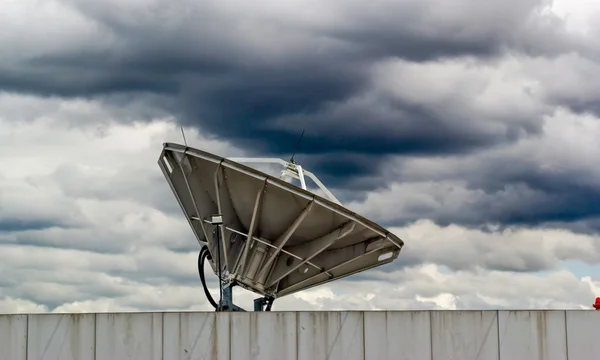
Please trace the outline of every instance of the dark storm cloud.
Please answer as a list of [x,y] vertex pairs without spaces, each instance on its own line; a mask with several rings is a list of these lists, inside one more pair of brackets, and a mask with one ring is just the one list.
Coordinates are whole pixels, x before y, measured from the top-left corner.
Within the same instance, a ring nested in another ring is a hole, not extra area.
[[595,214],[591,214],[584,217],[580,219],[569,222],[568,223],[556,221],[550,221],[546,223],[546,226],[550,228],[563,228],[568,229],[576,233],[593,235],[600,232],[600,215]]
[[[166,277],[164,269],[154,269],[156,270],[149,269],[142,273],[138,271],[107,271],[106,274],[116,277],[131,279],[142,283],[156,286],[161,285],[176,284],[184,286],[198,286],[200,282],[199,275],[198,273],[193,271],[194,267],[192,262],[189,267],[190,271],[188,275],[167,275]],[[208,270],[207,272],[206,281],[208,286],[218,286],[218,282]]]
[[[170,215],[180,216],[181,210],[178,203],[173,201],[173,194],[166,182],[163,174],[159,171],[149,171],[144,167],[136,168],[136,165],[128,164],[122,168],[113,169],[120,174],[128,174],[124,176],[118,176],[91,174],[87,174],[77,167],[67,165],[59,167],[54,173],[52,177],[59,186],[64,194],[70,198],[79,199],[94,199],[104,201],[129,200],[144,204]],[[141,183],[139,179],[145,179]]]
[[[0,186],[0,242],[4,243],[15,241],[13,234],[24,231],[65,230],[77,230],[89,225],[89,222],[73,202],[58,197],[50,193],[40,196],[40,191],[43,187],[37,188],[26,181],[20,183],[5,181]],[[26,194],[33,194],[38,195],[38,202],[31,208],[26,208],[31,205],[31,200],[27,199]],[[0,180],[3,180],[1,174]]]
[[[52,221],[41,219],[0,219],[0,234],[3,232],[13,232],[27,230],[41,230],[50,228],[55,227],[62,227],[66,225]],[[2,242],[1,236],[0,238],[0,242]]]
[[[597,222],[592,220],[600,215],[600,187],[591,169],[582,168],[577,164],[565,164],[567,168],[559,169],[541,166],[538,162],[523,154],[519,156],[512,156],[485,158],[473,163],[468,170],[462,168],[462,178],[466,180],[466,188],[472,191],[482,191],[482,196],[476,197],[477,201],[471,202],[461,215],[448,214],[437,219],[440,224],[448,224],[457,221],[470,225],[495,223],[506,226],[519,225],[539,225],[562,224],[584,222],[596,231],[600,231]],[[581,225],[574,228],[584,229]]]
[[[557,174],[541,171],[534,168],[519,173],[504,177],[500,174],[489,179],[490,185],[485,187],[491,192],[491,187],[495,187],[498,194],[498,183],[504,181],[503,186],[506,190],[507,184],[526,184],[528,196],[524,194],[521,200],[498,210],[496,214],[488,212],[487,218],[479,218],[487,222],[496,222],[507,225],[541,225],[551,223],[564,225],[573,222],[584,221],[597,232],[600,231],[597,221],[587,222],[600,215],[600,189],[597,184],[591,184],[585,179],[588,175],[583,173],[579,175],[575,173],[567,174]],[[481,215],[493,205],[488,203],[479,205]]]
[[595,142],[599,127],[593,118],[575,120],[558,113],[546,122],[544,135],[527,139],[515,144],[464,156],[450,156],[438,158],[404,158],[391,161],[381,179],[393,179],[388,187],[380,188],[363,202],[359,199],[348,205],[353,209],[388,226],[405,225],[423,218],[432,220],[443,226],[454,224],[477,228],[487,232],[493,232],[507,228],[537,226],[552,228],[568,228],[579,233],[600,233],[600,195],[599,176],[591,161],[600,150]]
[[[7,244],[14,244],[22,246],[37,247],[44,247],[52,249],[72,249],[84,251],[88,251],[106,254],[117,254],[122,253],[128,249],[125,243],[126,238],[122,235],[113,234],[95,233],[92,235],[90,230],[87,235],[84,231],[74,232],[62,231],[61,234],[49,234],[28,228],[21,232],[15,232],[13,238],[8,240],[4,240],[0,237],[0,243]],[[80,235],[86,234],[86,238]]]
[[[491,91],[490,99],[478,99],[492,76],[488,72],[449,83],[452,90],[436,101],[436,85],[447,86],[448,78],[425,77],[430,68],[410,64],[435,64],[455,59],[473,62],[461,72],[495,63],[502,54],[550,58],[578,50],[579,43],[565,32],[562,23],[543,9],[549,2],[540,0],[513,1],[437,0],[380,1],[370,5],[357,1],[321,2],[283,2],[266,6],[245,2],[154,1],[142,4],[119,2],[65,2],[95,31],[96,37],[75,37],[62,47],[45,46],[42,51],[14,55],[18,61],[0,61],[0,90],[69,97],[95,97],[120,106],[138,97],[149,109],[161,108],[177,117],[182,124],[196,126],[221,139],[229,140],[253,154],[290,155],[301,131],[306,129],[298,158],[332,187],[372,190],[387,186],[391,179],[382,175],[382,163],[395,156],[430,156],[465,155],[542,134],[543,117],[550,111],[516,81],[510,92],[521,95],[507,100]],[[478,189],[476,202],[440,209],[418,202],[406,205],[406,212],[391,217],[379,216],[380,221],[394,224],[427,216],[442,224],[454,222],[473,226],[483,223],[525,224],[552,221],[578,221],[598,212],[596,189],[567,178],[561,179],[523,169],[462,178],[470,189]],[[132,181],[111,184],[89,182],[85,190],[92,186],[96,198],[109,199],[115,188],[133,193]],[[56,174],[65,194],[83,194],[73,179],[82,180],[81,174],[65,172]],[[146,192],[144,202],[161,207],[165,195]],[[361,198],[360,192],[340,192],[344,200]],[[405,69],[398,74],[386,63],[396,62]],[[517,167],[524,163],[516,159],[505,168]],[[420,89],[416,100],[411,97],[411,89]],[[143,110],[148,117],[161,111]],[[426,78],[432,90],[422,90]],[[573,98],[565,95],[560,98],[569,103]],[[165,211],[176,211],[175,204]]]
[[[294,121],[290,123],[292,129],[288,130],[273,126],[272,122],[282,116],[317,112],[325,103],[340,101],[347,98],[365,86],[367,75],[363,64],[337,64],[333,62],[295,59],[290,59],[291,63],[275,67],[264,66],[258,64],[225,77],[204,80],[200,78],[193,82],[186,80],[181,96],[185,111],[183,119],[192,125],[198,125],[223,138],[230,139],[241,146],[263,152],[290,153],[302,129],[309,124],[305,121]],[[317,145],[315,152],[322,152],[323,148],[330,149],[321,140],[335,140],[335,134],[319,134],[322,138],[315,137],[308,131],[303,141],[303,151]]]
[[[536,0],[481,3],[477,1],[461,0],[449,6],[445,1],[385,1],[367,7],[362,2],[302,3],[292,2],[266,8],[259,5],[233,2],[218,3],[185,1],[177,4],[158,1],[145,5],[63,1],[97,29],[97,39],[78,39],[82,44],[26,57],[17,63],[0,64],[0,88],[5,90],[65,96],[94,96],[136,92],[160,94],[177,100],[170,108],[185,124],[194,125],[254,151],[288,154],[302,128],[308,128],[302,151],[311,154],[338,152],[359,152],[375,154],[465,152],[479,147],[515,140],[510,134],[491,134],[484,128],[468,131],[468,118],[462,119],[462,126],[447,122],[443,116],[433,115],[425,109],[399,103],[389,104],[386,98],[348,108],[344,103],[372,89],[369,72],[373,64],[391,58],[425,61],[460,56],[490,57],[508,48],[537,53],[557,53],[569,45],[558,24],[551,25],[549,15],[540,15],[541,2]],[[328,167],[316,164],[321,172],[342,178],[359,173],[372,173],[377,166],[355,165],[341,158],[338,173],[328,172]],[[555,35],[550,43],[547,36],[537,37],[542,30]]]

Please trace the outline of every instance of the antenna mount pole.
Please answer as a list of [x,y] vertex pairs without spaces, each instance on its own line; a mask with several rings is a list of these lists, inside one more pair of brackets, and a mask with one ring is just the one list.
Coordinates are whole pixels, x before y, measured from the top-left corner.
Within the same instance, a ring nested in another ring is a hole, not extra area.
[[219,284],[219,299],[217,311],[222,311],[223,307],[223,283],[222,278],[221,255],[221,249],[220,228],[223,222],[222,215],[213,215],[211,218],[211,224],[215,225],[217,248],[217,272]]
[[219,312],[224,311],[244,311],[243,309],[233,304],[233,289],[234,283],[229,283],[224,285],[224,281],[222,278],[221,253],[221,228],[223,225],[223,218],[220,214],[211,216],[210,223],[216,226],[215,231],[216,231],[217,253],[217,272],[219,284],[219,300],[218,305],[215,310]]
[[181,131],[185,146],[187,147],[187,142],[186,140],[183,126],[180,127]]
[[303,129],[301,134],[297,142],[291,157],[290,162],[290,163],[294,163],[294,157],[296,153],[299,148],[300,143],[303,137],[305,130],[306,129]]

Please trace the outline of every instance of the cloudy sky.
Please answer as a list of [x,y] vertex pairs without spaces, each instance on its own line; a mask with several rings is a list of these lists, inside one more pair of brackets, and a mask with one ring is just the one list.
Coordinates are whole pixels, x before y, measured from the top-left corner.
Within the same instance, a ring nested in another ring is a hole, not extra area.
[[[388,227],[406,242],[399,259],[392,264],[276,301],[273,309],[588,308],[600,291],[600,41],[600,2],[589,0],[410,0],[258,1],[139,0],[90,2],[73,0],[3,0],[0,15],[0,312],[95,311],[209,309],[196,273],[197,244],[157,164],[163,142],[182,142],[179,126],[185,126],[188,144],[224,156],[289,156],[302,129],[307,129],[297,160],[317,174],[348,207]],[[235,302],[250,309],[255,294],[238,290]]]

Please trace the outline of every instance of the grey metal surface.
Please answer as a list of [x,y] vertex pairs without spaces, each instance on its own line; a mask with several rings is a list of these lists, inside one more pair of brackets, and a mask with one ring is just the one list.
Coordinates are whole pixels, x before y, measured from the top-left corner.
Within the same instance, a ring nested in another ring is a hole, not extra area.
[[598,324],[600,324],[600,311],[569,311],[565,313],[566,320],[567,348],[568,350],[567,359],[589,359],[591,354],[600,354],[600,342],[598,339]]
[[27,354],[29,359],[82,360],[94,360],[96,338],[95,329],[95,324],[96,318],[94,314],[43,314],[29,317],[28,322],[28,327],[34,331],[29,332],[27,344]]
[[[451,311],[447,312],[431,312],[431,338],[432,358],[443,360],[468,359],[493,360],[499,360],[498,325],[498,311]],[[508,359],[516,360],[517,358],[509,356]]]
[[221,243],[221,268],[227,279],[259,294],[280,297],[388,263],[397,258],[403,245],[403,241],[382,227],[325,198],[249,167],[200,150],[168,142],[163,148],[158,163],[164,174],[200,244],[207,244],[212,256],[211,267],[217,273],[217,252],[215,226],[209,223],[211,215],[219,214],[223,216]]
[[[567,355],[566,316],[564,311],[506,311],[499,314],[499,321],[501,353],[516,359],[532,359],[567,360]],[[588,357],[592,354],[588,352]]]
[[26,359],[27,353],[28,327],[28,315],[0,315],[0,360],[14,360]]
[[554,359],[585,360],[597,359],[600,351],[596,335],[600,312],[582,310],[564,311],[471,311],[275,312],[241,313],[217,312],[149,313],[17,315],[0,315],[0,360],[61,359],[93,359],[100,360],[133,359],[263,359],[294,360],[300,359],[329,360],[371,359],[384,360],[401,359],[424,360],[455,359],[547,360]]
[[163,359],[162,353],[163,345],[163,314],[159,313],[124,313],[120,314],[97,314],[95,318],[95,324],[94,329],[96,342],[94,359],[119,359],[128,360],[139,359],[156,360]]
[[[229,329],[229,319],[225,317],[221,317],[217,316],[213,313],[165,313],[163,316],[163,359],[229,359],[229,348],[230,350],[229,331],[226,335],[222,329]],[[236,331],[236,335],[243,335],[243,331]]]
[[298,360],[329,359],[362,360],[365,354],[363,320],[364,314],[360,312],[305,312],[299,314],[297,321],[298,355]]
[[[365,312],[364,321],[364,329],[370,331],[365,331],[365,358],[372,359],[393,359],[402,360],[425,359],[431,359],[432,351],[430,315],[430,311],[409,311],[383,312]],[[376,331],[373,329],[380,329]]]
[[231,318],[230,323],[232,334],[235,338],[231,351],[231,358],[236,359],[260,359],[268,360],[295,359],[298,352],[296,330],[297,332],[296,314],[292,312],[266,312],[262,313],[248,312]]

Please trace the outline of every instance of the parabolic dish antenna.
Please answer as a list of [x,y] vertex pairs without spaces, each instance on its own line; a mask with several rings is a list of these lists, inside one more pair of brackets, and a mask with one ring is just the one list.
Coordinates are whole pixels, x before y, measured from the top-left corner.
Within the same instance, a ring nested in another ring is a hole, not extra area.
[[[343,207],[330,191],[311,173],[292,161],[270,158],[223,158],[201,150],[172,143],[165,143],[158,162],[194,233],[202,248],[199,258],[199,270],[206,294],[216,310],[241,310],[231,303],[231,286],[237,285],[262,295],[255,303],[255,310],[261,310],[265,304],[268,311],[274,299],[391,262],[397,258],[404,242],[382,227]],[[226,299],[218,305],[211,298],[206,286],[202,267],[205,257],[217,276],[221,277]],[[242,164],[253,163],[274,163],[283,166],[280,179]],[[306,189],[306,178],[312,179],[325,194],[325,198]],[[286,177],[299,180],[300,186],[284,181]]]

